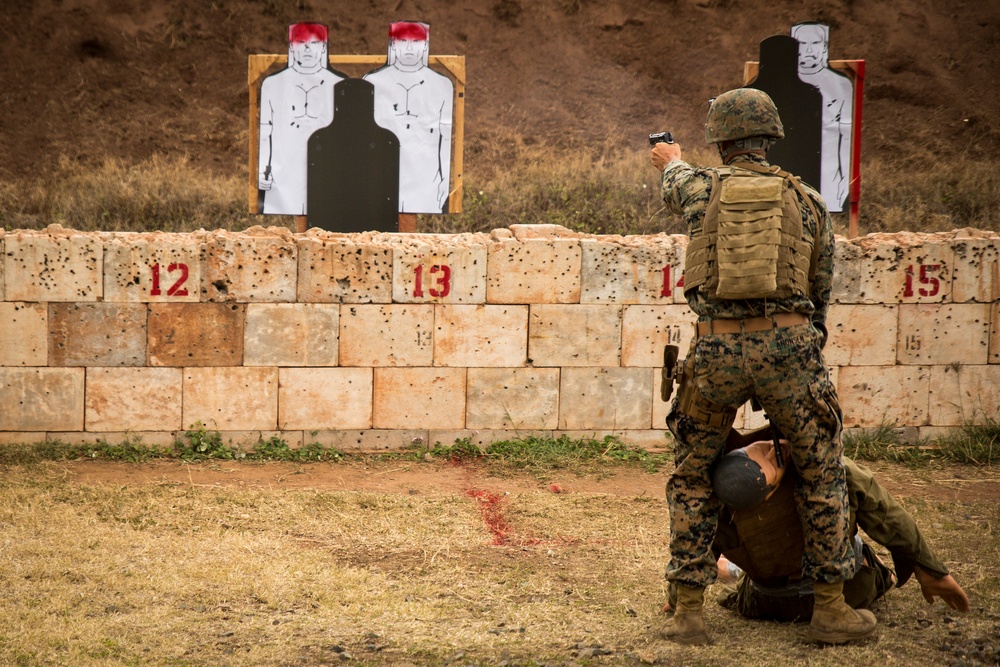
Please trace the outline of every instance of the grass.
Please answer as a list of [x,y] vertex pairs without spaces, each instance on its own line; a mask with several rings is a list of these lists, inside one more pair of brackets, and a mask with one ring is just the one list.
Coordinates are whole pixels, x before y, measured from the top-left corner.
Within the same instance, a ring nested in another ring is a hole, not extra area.
[[1000,422],[987,416],[967,420],[961,427],[954,429],[933,441],[926,439],[915,442],[908,442],[904,440],[901,430],[885,422],[872,429],[848,429],[843,434],[844,454],[856,460],[885,461],[915,466],[931,461],[937,461],[984,466],[1000,463]]
[[[24,465],[47,461],[62,461],[78,459],[103,459],[138,463],[158,459],[179,459],[183,461],[216,460],[335,462],[344,460],[476,462],[499,471],[521,471],[538,474],[569,468],[590,472],[608,465],[631,466],[655,473],[672,464],[672,452],[652,452],[628,444],[613,436],[596,439],[573,439],[567,436],[530,436],[493,442],[483,448],[463,438],[450,444],[436,443],[430,448],[418,445],[408,449],[378,453],[348,453],[314,442],[294,448],[277,435],[260,440],[251,447],[225,442],[221,434],[197,422],[170,447],[158,447],[145,444],[140,437],[129,437],[118,443],[104,441],[82,444],[68,444],[55,441],[6,445],[0,449],[0,465]],[[917,466],[932,461],[987,466],[1000,462],[1000,422],[987,416],[972,419],[933,442],[927,439],[911,442],[904,440],[903,430],[885,422],[873,429],[849,429],[843,432],[844,454],[859,461],[879,461]]]
[[[941,664],[955,658],[941,647],[993,636],[1000,613],[998,507],[993,500],[969,497],[945,502],[922,496],[902,499],[970,596],[974,611],[960,619],[939,604],[928,608],[912,582],[876,609],[881,625],[879,640],[856,646],[820,649],[803,641],[801,626],[745,621],[708,602],[707,622],[716,642],[707,647],[681,647],[658,640],[664,589],[667,514],[664,501],[637,493],[550,493],[512,478],[483,478],[475,467],[468,469],[469,493],[446,492],[429,483],[408,494],[234,483],[208,484],[137,475],[118,483],[83,483],[66,461],[43,461],[30,465],[5,465],[0,480],[0,539],[5,565],[0,570],[0,664],[101,666],[444,665],[757,665]],[[398,460],[371,461],[365,471],[374,476],[399,470]],[[887,463],[881,474],[897,479],[914,476],[907,468]],[[503,522],[505,540],[498,543],[492,523]]]
[[[463,213],[443,216],[418,215],[418,229],[423,232],[450,233],[485,231],[525,223],[559,224],[576,231],[601,234],[685,233],[684,222],[666,212],[660,199],[658,178],[645,150],[625,150],[623,137],[610,137],[594,148],[562,147],[526,142],[514,132],[494,132],[467,141]],[[64,158],[52,173],[33,174],[29,180],[0,183],[0,227],[38,229],[54,223],[78,230],[185,232],[202,228],[240,230],[255,225],[295,227],[291,216],[261,216],[248,213],[245,174],[218,175],[199,170],[182,158],[169,159],[155,155],[140,164],[127,164],[109,159],[96,169]],[[914,160],[904,165],[880,158],[870,158],[863,164],[863,197],[860,208],[860,232],[944,231],[967,226],[1000,231],[1000,175],[992,162],[965,160],[950,165],[945,178],[932,160]],[[710,165],[719,162],[707,148],[698,147],[689,152],[691,162]],[[847,213],[833,216],[837,233],[847,234]]]

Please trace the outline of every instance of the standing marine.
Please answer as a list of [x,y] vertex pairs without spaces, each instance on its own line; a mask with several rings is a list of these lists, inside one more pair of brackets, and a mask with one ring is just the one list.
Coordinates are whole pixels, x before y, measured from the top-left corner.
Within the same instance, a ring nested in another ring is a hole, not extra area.
[[665,577],[677,586],[679,604],[661,632],[666,639],[685,644],[706,644],[709,640],[703,614],[704,592],[718,574],[713,549],[721,502],[714,496],[709,469],[721,454],[739,407],[754,398],[790,443],[790,463],[799,472],[794,498],[804,534],[802,575],[814,581],[815,606],[809,630],[810,639],[828,644],[862,639],[875,631],[876,619],[869,610],[854,610],[844,602],[843,585],[852,575],[855,555],[849,533],[849,512],[841,439],[842,413],[821,352],[827,340],[826,318],[831,290],[834,244],[832,222],[821,195],[794,176],[767,162],[766,151],[785,135],[776,107],[768,94],[744,87],[714,98],[706,120],[706,141],[717,145],[724,167],[699,168],[682,161],[679,144],[658,142],[651,150],[651,163],[662,172],[662,194],[668,210],[685,218],[690,238],[685,257],[684,286],[686,299],[698,318],[696,334],[684,365],[679,388],[666,421],[676,441],[675,468],[666,485],[670,522],[670,558]]

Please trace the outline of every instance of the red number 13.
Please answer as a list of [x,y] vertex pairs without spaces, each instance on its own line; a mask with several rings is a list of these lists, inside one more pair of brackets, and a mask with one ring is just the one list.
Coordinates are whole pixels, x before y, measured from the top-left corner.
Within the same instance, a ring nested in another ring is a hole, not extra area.
[[[450,267],[446,265],[433,265],[429,270],[429,274],[434,274],[441,273],[433,283],[438,287],[429,287],[428,292],[431,297],[446,297],[450,292]],[[422,282],[423,282],[423,266],[418,264],[415,268],[415,275],[413,297],[424,297]]]

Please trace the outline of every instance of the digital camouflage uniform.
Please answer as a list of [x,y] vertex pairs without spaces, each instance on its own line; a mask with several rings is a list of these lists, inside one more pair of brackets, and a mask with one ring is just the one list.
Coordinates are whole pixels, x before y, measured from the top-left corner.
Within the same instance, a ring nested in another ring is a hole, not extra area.
[[[810,296],[769,299],[721,300],[694,288],[685,293],[689,304],[701,322],[720,319],[744,319],[792,312],[806,316],[812,323],[747,333],[703,335],[694,339],[686,361],[693,364],[694,384],[704,400],[736,410],[754,395],[783,434],[790,434],[791,460],[801,475],[795,496],[804,531],[803,575],[822,582],[837,582],[850,578],[854,554],[848,538],[848,509],[840,434],[842,417],[835,390],[831,382],[821,352],[826,340],[826,317],[831,289],[834,245],[832,223],[823,200],[814,190],[806,188],[820,219],[815,219],[799,193],[803,233],[818,243],[817,265],[810,279]],[[713,583],[717,573],[712,547],[721,503],[713,496],[709,468],[722,451],[733,417],[710,425],[679,410],[680,389],[666,421],[676,440],[675,470],[666,484],[671,526],[668,580],[699,588]],[[682,161],[674,161],[664,167],[661,193],[669,211],[684,216],[693,239],[701,229],[713,184],[712,169],[694,167]],[[752,153],[736,156],[728,166],[747,164],[768,167],[765,159]]]

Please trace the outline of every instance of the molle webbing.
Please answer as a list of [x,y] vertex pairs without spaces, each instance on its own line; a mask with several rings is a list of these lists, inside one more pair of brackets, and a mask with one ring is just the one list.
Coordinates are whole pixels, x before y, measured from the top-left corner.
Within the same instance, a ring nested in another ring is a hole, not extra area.
[[753,580],[762,584],[782,586],[801,577],[801,572],[804,538],[794,498],[795,474],[786,474],[774,495],[756,508],[734,512],[733,518],[740,541],[740,547],[726,551],[727,558],[746,571]]
[[782,298],[794,295],[808,295],[815,264],[814,244],[803,239],[801,211],[796,192],[800,193],[819,224],[820,220],[797,178],[775,167],[770,169],[748,164],[738,168],[725,166],[713,173],[712,194],[706,209],[702,229],[691,241],[687,250],[685,266],[685,290],[704,285],[709,294],[721,299]]

